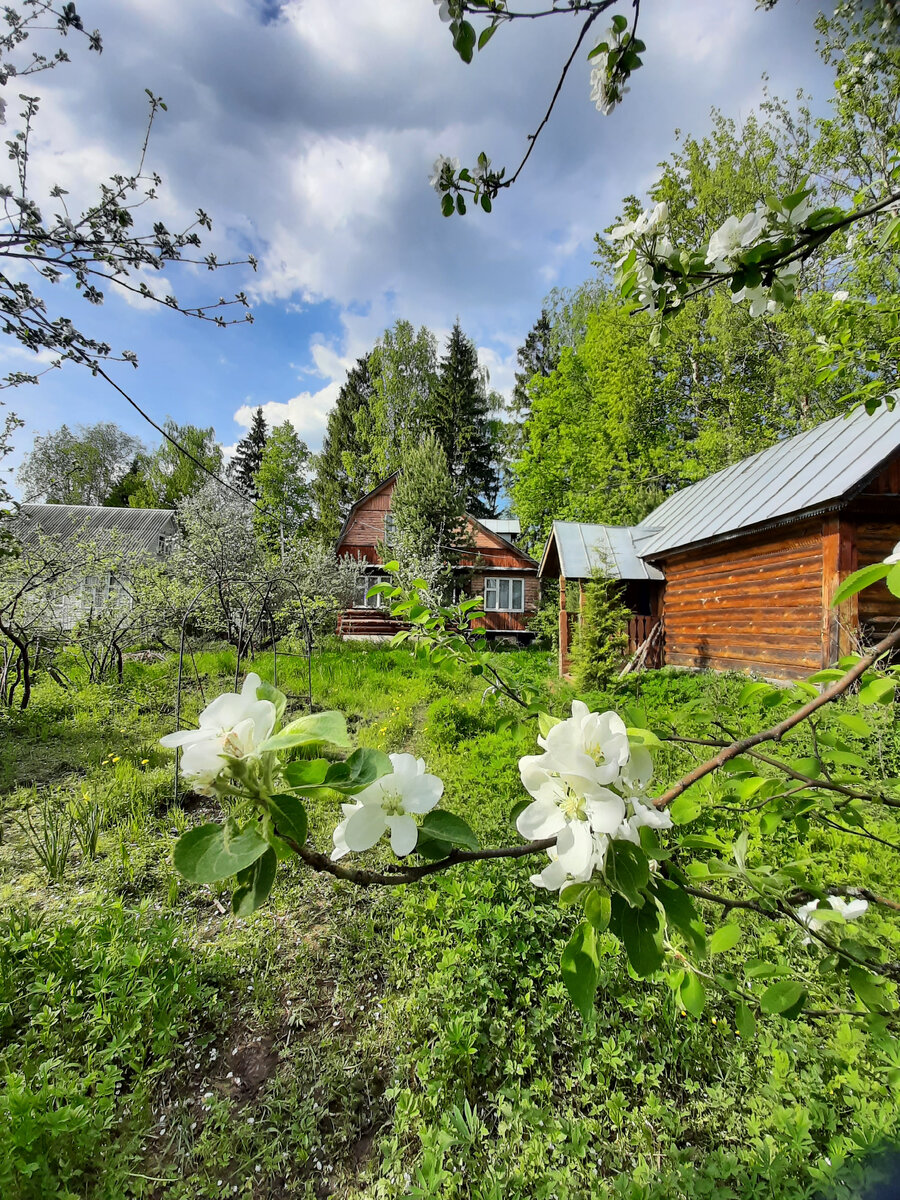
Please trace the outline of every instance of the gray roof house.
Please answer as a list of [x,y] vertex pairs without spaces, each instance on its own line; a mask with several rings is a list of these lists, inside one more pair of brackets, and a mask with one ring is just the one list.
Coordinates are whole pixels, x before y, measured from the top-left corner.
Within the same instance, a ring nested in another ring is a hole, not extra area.
[[[632,597],[653,592],[650,613],[661,627],[662,661],[671,665],[755,672],[773,678],[803,678],[862,643],[876,639],[900,622],[900,603],[882,583],[834,609],[830,601],[842,579],[859,567],[882,560],[900,540],[900,407],[891,410],[884,406],[871,416],[861,409],[788,438],[673,494],[635,527],[614,527],[555,521],[541,563],[540,577],[559,576],[563,596],[567,580],[582,584],[596,567],[621,582],[634,616],[642,615]],[[645,621],[633,630],[633,645],[648,627]],[[561,668],[566,668],[566,656],[561,644]]]

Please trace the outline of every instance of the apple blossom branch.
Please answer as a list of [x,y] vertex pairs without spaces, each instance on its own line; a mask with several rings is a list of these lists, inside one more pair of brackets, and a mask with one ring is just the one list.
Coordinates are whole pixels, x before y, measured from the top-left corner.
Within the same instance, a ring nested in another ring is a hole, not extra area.
[[881,640],[868,654],[864,656],[838,680],[826,687],[821,694],[799,708],[787,718],[764,731],[736,740],[717,754],[688,773],[653,801],[656,808],[664,808],[699,780],[722,767],[725,763],[763,743],[770,741],[778,742],[792,729],[808,719],[812,714],[841,696],[870,668],[882,657],[900,645],[900,629],[896,629]]

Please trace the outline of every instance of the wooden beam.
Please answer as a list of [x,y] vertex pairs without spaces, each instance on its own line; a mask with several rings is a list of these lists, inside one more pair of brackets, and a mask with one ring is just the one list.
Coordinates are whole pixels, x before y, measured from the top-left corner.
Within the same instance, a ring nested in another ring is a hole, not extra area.
[[854,596],[835,608],[831,606],[832,598],[840,583],[857,568],[856,523],[846,516],[836,514],[825,517],[823,521],[823,565],[822,588],[823,624],[823,650],[822,665],[827,666],[853,650],[853,640],[859,625],[858,597]]
[[559,580],[559,670],[560,676],[565,675],[568,667],[569,641],[568,615],[566,609],[566,581],[564,576],[560,575]]

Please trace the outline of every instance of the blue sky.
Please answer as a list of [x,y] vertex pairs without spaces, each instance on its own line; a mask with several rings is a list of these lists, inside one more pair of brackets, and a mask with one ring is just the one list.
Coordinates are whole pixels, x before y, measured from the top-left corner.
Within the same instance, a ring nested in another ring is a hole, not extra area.
[[[270,420],[290,419],[315,450],[347,366],[400,315],[444,335],[457,317],[476,342],[496,388],[509,390],[519,347],[551,287],[576,285],[589,275],[593,234],[614,220],[623,195],[643,192],[674,145],[674,130],[703,133],[713,104],[740,120],[760,101],[764,70],[774,93],[791,95],[802,86],[822,109],[833,85],[816,56],[812,23],[820,5],[803,0],[781,0],[772,13],[757,11],[753,0],[645,0],[641,32],[649,48],[624,105],[606,118],[589,103],[589,64],[577,60],[553,118],[516,187],[499,199],[493,213],[444,220],[426,178],[439,151],[472,162],[482,149],[499,165],[516,165],[574,39],[574,22],[565,17],[503,29],[469,67],[460,62],[430,0],[80,0],[85,26],[100,28],[105,48],[100,58],[71,42],[71,64],[35,79],[29,89],[42,97],[32,176],[38,190],[61,182],[77,200],[89,201],[95,180],[134,163],[142,135],[147,87],[169,104],[154,130],[148,164],[164,178],[159,201],[145,213],[175,227],[201,205],[214,218],[214,234],[203,243],[224,258],[257,254],[259,273],[240,266],[214,274],[173,267],[165,276],[180,301],[198,303],[245,288],[253,299],[254,325],[220,330],[148,304],[110,297],[100,311],[64,294],[52,297],[59,309],[140,357],[140,368],[118,367],[114,376],[152,416],[213,426],[226,447],[241,437],[253,407],[263,405]],[[38,434],[61,424],[111,419],[152,443],[153,433],[106,384],[71,366],[7,395],[8,405],[27,422],[17,438],[16,462]],[[0,348],[3,371],[28,366],[14,347]]]

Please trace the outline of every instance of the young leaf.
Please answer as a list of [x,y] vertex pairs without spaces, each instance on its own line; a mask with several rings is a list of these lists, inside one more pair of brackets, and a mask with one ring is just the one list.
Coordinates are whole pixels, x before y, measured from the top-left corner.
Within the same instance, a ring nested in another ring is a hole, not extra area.
[[735,1023],[738,1031],[743,1039],[748,1040],[754,1037],[756,1029],[756,1023],[754,1015],[748,1006],[742,1001],[737,1003],[735,1011]]
[[683,1009],[695,1017],[700,1016],[705,1005],[706,995],[705,989],[699,976],[692,972],[687,972],[679,990],[679,996]]
[[563,951],[561,963],[562,978],[570,997],[578,1009],[583,1019],[587,1021],[593,1010],[598,980],[599,968],[595,930],[589,921],[583,921],[576,929]]
[[284,769],[285,778],[292,788],[313,788],[322,787],[333,764],[325,759],[303,759],[289,763]]
[[350,745],[344,714],[334,711],[328,711],[304,716],[292,722],[278,733],[265,740],[258,748],[260,752],[286,749],[301,745],[327,743],[346,748]]
[[279,721],[283,715],[286,706],[287,698],[285,694],[266,681],[262,681],[260,685],[257,689],[257,699],[262,700],[268,700],[274,704],[276,712],[276,717]]
[[344,794],[353,794],[362,790],[378,779],[392,772],[393,766],[388,755],[376,749],[366,748],[358,748],[343,762],[331,764],[324,780],[324,786]]
[[432,837],[452,845],[472,850],[478,850],[480,844],[476,836],[467,823],[455,814],[439,809],[435,809],[425,815],[423,819],[421,828]]
[[710,954],[722,953],[733,948],[741,939],[743,932],[740,926],[734,923],[726,923],[716,929],[709,938],[708,950]]
[[805,990],[801,984],[791,979],[781,979],[769,986],[763,994],[760,1003],[761,1008],[766,1012],[774,1014],[793,1014],[793,1010],[805,1000]]
[[607,893],[593,889],[588,894],[585,900],[584,906],[585,916],[599,934],[608,928],[611,915],[611,899]]
[[643,903],[642,892],[649,882],[650,874],[648,860],[642,850],[631,843],[623,840],[616,840],[609,844],[604,870],[607,881],[612,888],[623,896],[632,907],[640,907]]
[[641,908],[624,910],[621,920],[621,935],[629,961],[636,974],[642,977],[648,976],[659,970],[663,962],[663,956],[661,944],[660,914],[655,904],[647,903]]
[[892,568],[888,565],[880,562],[862,568],[851,574],[841,583],[834,593],[831,603],[832,607],[836,606],[865,588],[876,582],[887,577]]
[[277,827],[278,832],[282,837],[289,838],[300,846],[304,845],[306,841],[308,824],[306,811],[300,800],[293,796],[285,794],[271,796],[270,803],[270,810]]
[[248,916],[263,904],[269,895],[276,874],[277,860],[274,850],[270,848],[249,867],[237,874],[238,885],[232,896],[232,910],[235,915],[242,917]]
[[174,848],[173,861],[176,868],[184,877],[194,883],[205,884],[221,881],[249,866],[268,849],[268,844],[251,825],[234,836],[227,834],[223,826],[212,823],[189,830],[180,837]]
[[652,891],[662,905],[668,924],[681,934],[693,954],[699,957],[704,957],[706,953],[706,936],[704,926],[689,894],[674,881],[655,877],[652,886]]
[[546,737],[547,735],[554,726],[560,724],[560,719],[552,716],[544,712],[539,712],[537,715],[539,731],[541,736]]

